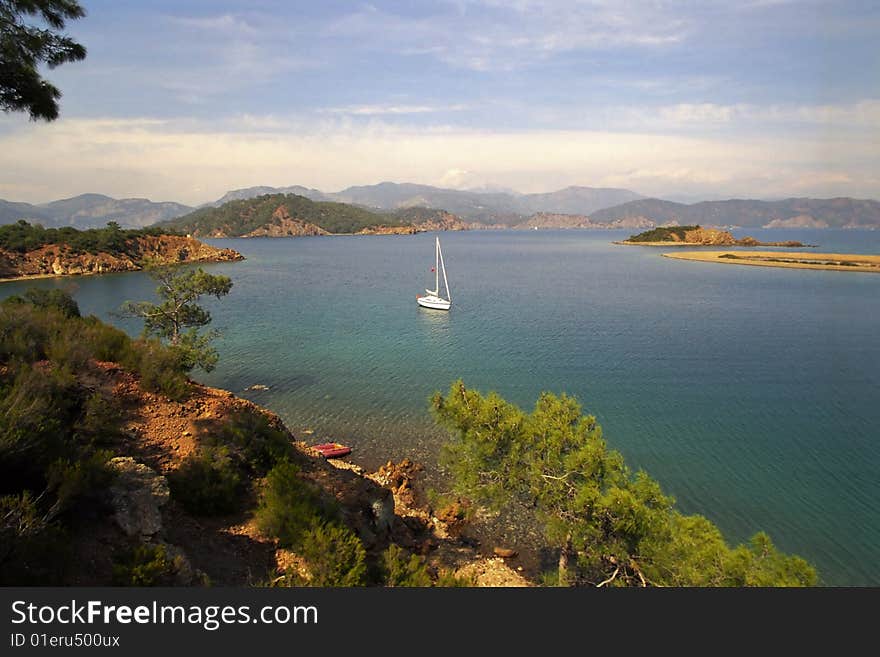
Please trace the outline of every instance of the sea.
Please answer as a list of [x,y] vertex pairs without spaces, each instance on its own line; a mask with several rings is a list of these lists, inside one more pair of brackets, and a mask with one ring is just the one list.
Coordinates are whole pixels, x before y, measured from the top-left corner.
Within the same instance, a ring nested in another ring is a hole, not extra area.
[[[783,551],[800,554],[817,566],[822,584],[830,586],[880,586],[880,316],[880,275],[701,263],[662,258],[662,248],[613,245],[629,232],[577,230],[447,232],[440,235],[453,304],[449,312],[420,309],[415,298],[433,284],[434,234],[207,240],[242,252],[246,261],[205,265],[210,272],[231,276],[234,286],[227,298],[203,300],[212,315],[221,360],[213,373],[195,373],[196,380],[232,391],[277,412],[300,439],[317,442],[332,440],[353,446],[351,460],[367,468],[406,457],[425,464],[430,480],[444,485],[437,454],[447,436],[429,413],[429,396],[460,378],[469,386],[531,409],[542,390],[573,395],[596,417],[610,446],[622,453],[633,470],[644,469],[675,497],[680,511],[703,514],[717,524],[731,543],[740,543],[763,529]],[[141,325],[112,314],[126,300],[155,299],[155,282],[139,273],[3,283],[0,298],[32,286],[72,289],[83,313],[96,315],[135,334]],[[880,231],[832,230],[749,230],[760,241],[799,239],[823,252],[880,254]]]

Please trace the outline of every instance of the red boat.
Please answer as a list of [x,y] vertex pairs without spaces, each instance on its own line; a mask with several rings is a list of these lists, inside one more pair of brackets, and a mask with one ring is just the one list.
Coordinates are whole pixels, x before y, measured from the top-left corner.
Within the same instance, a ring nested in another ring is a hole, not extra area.
[[314,449],[321,453],[325,458],[337,458],[348,455],[352,451],[350,447],[334,442],[330,442],[311,446]]

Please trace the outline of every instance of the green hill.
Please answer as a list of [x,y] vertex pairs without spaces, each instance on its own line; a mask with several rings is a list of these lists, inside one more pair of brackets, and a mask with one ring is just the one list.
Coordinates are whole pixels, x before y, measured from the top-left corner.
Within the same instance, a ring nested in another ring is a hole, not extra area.
[[249,199],[231,201],[217,208],[207,207],[159,225],[195,235],[221,237],[240,237],[275,226],[281,226],[286,223],[310,224],[332,234],[355,233],[366,228],[377,226],[402,226],[411,223],[390,215],[377,213],[352,205],[333,202],[317,202],[296,194],[271,194]]
[[699,229],[701,226],[692,225],[690,226],[680,226],[660,227],[631,236],[625,241],[632,242],[652,242],[675,241],[685,241],[685,234],[689,231]]

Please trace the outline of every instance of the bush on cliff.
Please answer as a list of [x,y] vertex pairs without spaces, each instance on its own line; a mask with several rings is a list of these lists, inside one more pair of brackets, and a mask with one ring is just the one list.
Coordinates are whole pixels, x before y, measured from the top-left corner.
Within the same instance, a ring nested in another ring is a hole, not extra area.
[[176,582],[176,574],[180,566],[174,557],[169,554],[165,545],[154,545],[142,544],[121,552],[116,558],[113,566],[112,585],[117,586],[133,586],[140,587],[173,586]]
[[172,497],[190,513],[205,516],[220,515],[232,512],[239,506],[241,498],[242,479],[231,457],[228,449],[220,447],[203,447],[193,455],[187,457],[176,471],[168,476]]
[[211,440],[213,444],[231,446],[236,450],[245,465],[253,474],[262,475],[281,462],[292,460],[296,457],[296,452],[286,432],[272,426],[266,415],[252,410],[244,410],[230,417],[216,437]]
[[302,480],[299,467],[287,461],[282,461],[269,471],[255,516],[258,528],[266,535],[277,538],[282,546],[295,549],[300,547],[307,532],[326,521],[335,519],[336,511],[323,502],[317,489]]

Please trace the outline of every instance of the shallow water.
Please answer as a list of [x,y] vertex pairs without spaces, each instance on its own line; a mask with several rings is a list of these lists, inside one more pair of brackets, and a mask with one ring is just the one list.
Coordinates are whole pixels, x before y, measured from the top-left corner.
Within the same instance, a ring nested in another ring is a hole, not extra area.
[[[235,285],[227,299],[206,301],[223,336],[217,344],[222,359],[216,371],[199,379],[250,398],[280,414],[294,431],[313,428],[315,439],[331,438],[354,446],[353,460],[370,467],[407,456],[432,465],[443,437],[427,413],[427,398],[460,377],[471,387],[496,390],[511,401],[530,408],[542,390],[574,394],[599,419],[610,445],[622,451],[633,468],[644,468],[677,498],[683,511],[706,514],[735,542],[766,529],[781,548],[804,556],[818,565],[823,582],[832,585],[879,585],[880,577],[872,566],[880,559],[880,284],[880,275],[719,265],[662,259],[660,249],[613,246],[628,233],[605,231],[486,231],[441,234],[454,305],[449,313],[419,309],[414,296],[433,283],[433,234],[212,241],[242,251],[247,261],[209,265],[210,271],[230,275]],[[141,273],[32,282],[40,286],[75,285],[80,308],[138,332],[139,326],[108,315],[126,299],[149,299],[154,284]],[[819,251],[880,253],[880,231],[750,231],[761,240],[797,239],[820,246]],[[24,290],[25,282],[0,285],[1,296]],[[244,392],[252,384],[268,385],[270,390]]]

